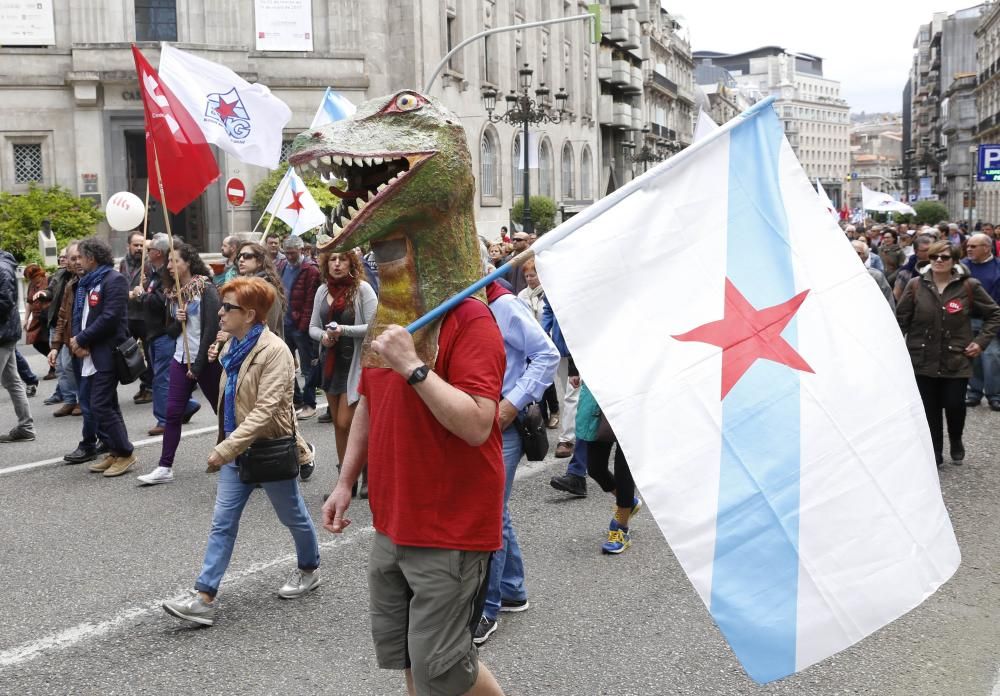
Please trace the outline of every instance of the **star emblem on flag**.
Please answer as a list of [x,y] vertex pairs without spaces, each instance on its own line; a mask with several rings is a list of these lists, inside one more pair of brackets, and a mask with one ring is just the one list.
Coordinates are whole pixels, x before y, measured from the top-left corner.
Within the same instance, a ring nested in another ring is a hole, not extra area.
[[707,323],[685,333],[671,336],[677,340],[708,343],[722,348],[722,372],[721,399],[725,398],[728,393],[758,359],[766,359],[801,371],[813,373],[812,369],[800,355],[781,335],[805,299],[809,291],[805,290],[781,304],[759,310],[754,307],[727,277],[725,284],[725,302],[724,317],[720,320]]
[[301,211],[304,207],[300,199],[304,193],[303,191],[293,191],[292,193],[293,201],[286,208],[297,212]]
[[235,116],[235,110],[239,103],[239,100],[229,103],[220,97],[219,103],[215,110],[221,120],[225,123],[227,119],[231,118]]

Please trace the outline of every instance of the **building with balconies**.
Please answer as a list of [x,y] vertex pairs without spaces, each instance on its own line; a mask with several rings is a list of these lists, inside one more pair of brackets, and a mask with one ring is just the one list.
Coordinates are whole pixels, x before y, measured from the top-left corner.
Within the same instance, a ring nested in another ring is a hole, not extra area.
[[848,201],[852,209],[861,205],[861,188],[862,184],[870,189],[898,195],[901,200],[904,196],[904,181],[895,176],[902,165],[903,147],[902,117],[897,115],[893,117],[876,117],[870,121],[852,124],[849,131],[851,154],[850,179],[848,183]]
[[[977,116],[976,143],[981,144],[1000,144],[1000,4],[995,3],[985,8],[975,32],[977,85],[975,89]],[[976,187],[976,214],[978,219],[991,222],[1000,222],[1000,183],[977,182]]]
[[728,54],[711,51],[697,51],[693,54],[696,62],[723,68],[731,75],[738,89],[747,94],[775,95],[774,107],[783,124],[786,134],[807,174],[812,180],[819,179],[835,204],[840,206],[844,182],[849,172],[850,154],[848,135],[849,107],[840,95],[840,82],[823,76],[822,58],[808,54],[793,53],[780,47],[768,46],[737,54]]

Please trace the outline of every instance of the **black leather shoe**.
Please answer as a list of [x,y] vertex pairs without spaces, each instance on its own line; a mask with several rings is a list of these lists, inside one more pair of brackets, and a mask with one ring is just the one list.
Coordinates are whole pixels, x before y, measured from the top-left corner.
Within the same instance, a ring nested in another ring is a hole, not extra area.
[[110,451],[108,447],[104,443],[99,441],[94,450],[95,455],[99,455],[108,454]]
[[989,408],[993,411],[1000,411],[1000,400],[994,399],[989,401]]
[[587,497],[586,482],[586,478],[571,474],[564,474],[566,475],[552,477],[550,480],[550,485],[557,490],[565,492],[576,497]]
[[64,456],[64,461],[69,464],[77,464],[87,462],[96,459],[99,454],[94,450],[81,447],[77,447],[74,451]]
[[943,454],[935,452],[936,467],[941,468],[943,464]]
[[971,408],[976,407],[980,405],[982,398],[977,398],[967,397],[965,400],[965,406]]
[[961,465],[965,457],[965,450],[961,439],[950,439],[950,453],[953,464],[957,465]]

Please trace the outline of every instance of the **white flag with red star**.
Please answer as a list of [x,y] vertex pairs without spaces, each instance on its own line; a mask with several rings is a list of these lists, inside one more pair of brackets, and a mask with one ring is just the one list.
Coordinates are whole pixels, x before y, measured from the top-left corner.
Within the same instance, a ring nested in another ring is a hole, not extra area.
[[265,211],[286,223],[291,229],[291,234],[299,235],[326,223],[326,216],[315,201],[303,181],[294,170],[290,167],[276,189]]

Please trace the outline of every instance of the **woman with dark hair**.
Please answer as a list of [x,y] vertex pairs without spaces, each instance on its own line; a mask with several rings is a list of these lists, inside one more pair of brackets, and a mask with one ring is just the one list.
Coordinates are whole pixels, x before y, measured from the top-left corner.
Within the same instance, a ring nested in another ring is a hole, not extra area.
[[[931,263],[907,284],[896,309],[897,320],[905,336],[929,427],[937,466],[943,464],[943,434],[942,409],[947,420],[951,458],[954,464],[962,464],[965,454],[962,438],[966,414],[965,397],[968,380],[972,373],[972,361],[984,351],[1000,327],[1000,309],[977,279],[971,277],[963,264],[959,263],[959,248],[945,240],[931,243],[928,254]],[[979,335],[973,335],[971,320],[973,316],[984,321]]]
[[[362,346],[369,322],[374,316],[377,305],[377,297],[372,287],[364,279],[363,261],[354,251],[344,253],[322,252],[319,257],[319,268],[324,284],[319,287],[315,296],[309,332],[310,337],[321,344],[322,352],[320,359],[322,382],[334,428],[339,465],[343,460],[355,406],[359,399],[358,386],[360,379]],[[363,471],[361,487],[362,497],[367,497],[367,476]]]
[[165,293],[169,304],[168,311],[173,319],[167,327],[168,335],[175,337],[174,355],[170,365],[166,416],[160,460],[156,469],[137,478],[144,486],[173,482],[173,464],[180,437],[182,422],[190,419],[190,412],[186,415],[187,406],[196,386],[200,387],[214,410],[217,411],[221,368],[219,364],[208,359],[209,348],[215,342],[219,329],[219,295],[212,281],[212,275],[194,247],[188,244],[175,245],[167,263],[167,273],[164,277]]
[[907,263],[907,257],[905,253],[898,243],[898,236],[895,230],[886,227],[882,232],[879,246],[878,247],[878,255],[882,262],[884,275],[890,286],[894,285],[897,275],[897,270]]
[[287,301],[284,292],[284,288],[271,257],[264,247],[257,243],[245,241],[238,247],[235,258],[240,276],[262,278],[272,285],[276,292],[276,298],[269,311],[266,321],[268,328],[279,337],[284,338],[284,318]]
[[[161,604],[166,613],[190,623],[209,626],[214,624],[217,603],[215,599],[231,558],[239,530],[242,513],[252,493],[260,486],[265,491],[280,521],[290,531],[296,549],[297,567],[288,581],[277,590],[283,599],[300,598],[320,585],[320,553],[316,531],[295,478],[256,483],[243,483],[237,462],[256,441],[286,438],[296,432],[296,420],[292,405],[293,359],[284,341],[268,330],[264,321],[277,293],[271,285],[257,278],[237,277],[220,288],[223,302],[217,312],[221,326],[231,338],[219,358],[225,371],[221,376],[222,399],[218,441],[208,458],[208,472],[219,472],[216,500],[202,568],[192,590],[186,596]],[[299,447],[299,462],[307,456]]]

